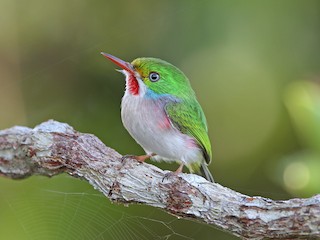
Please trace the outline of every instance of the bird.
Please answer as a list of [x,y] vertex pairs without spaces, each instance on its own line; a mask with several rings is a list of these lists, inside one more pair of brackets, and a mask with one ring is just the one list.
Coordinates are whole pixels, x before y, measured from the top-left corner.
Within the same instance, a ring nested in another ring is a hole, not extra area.
[[206,118],[187,77],[179,68],[165,61],[158,58],[146,57],[137,58],[130,63],[105,52],[100,52],[103,56],[111,61],[121,68],[121,70],[117,70],[125,75],[125,92],[121,102],[121,117],[123,125],[136,142],[144,149],[145,155],[137,156],[129,155],[138,161],[143,162],[148,159],[155,161],[175,162],[179,164],[178,168],[173,174],[177,175],[183,172],[184,165],[189,169],[190,173],[195,173],[202,176],[210,182],[215,182],[208,168],[212,158],[212,152],[210,140],[208,134],[208,130]]

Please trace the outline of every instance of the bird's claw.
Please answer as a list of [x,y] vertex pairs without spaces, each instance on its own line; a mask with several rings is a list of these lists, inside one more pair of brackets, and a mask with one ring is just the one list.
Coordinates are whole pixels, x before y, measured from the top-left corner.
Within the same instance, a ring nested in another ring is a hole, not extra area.
[[135,159],[136,156],[134,155],[126,154],[128,155],[123,155],[120,160],[121,160],[122,163],[126,160],[130,158],[131,159]]
[[134,155],[125,155],[121,157],[121,159],[122,163],[125,159],[129,158],[134,159],[141,163],[147,161],[145,160],[152,158],[150,157],[157,155],[155,154],[151,153],[153,154],[147,155],[142,155],[138,156]]

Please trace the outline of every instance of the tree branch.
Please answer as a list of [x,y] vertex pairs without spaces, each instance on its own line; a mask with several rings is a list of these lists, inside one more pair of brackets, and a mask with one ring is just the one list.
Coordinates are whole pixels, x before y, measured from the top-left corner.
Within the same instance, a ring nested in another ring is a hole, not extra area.
[[193,219],[216,227],[246,239],[260,239],[264,238],[281,239],[304,238],[313,239],[320,238],[320,195],[305,199],[293,199],[285,201],[274,201],[270,199],[259,197],[250,197],[239,193],[215,183],[211,183],[199,176],[191,174],[185,174],[164,178],[166,172],[148,163],[140,163],[132,159],[121,160],[121,155],[114,150],[107,147],[94,135],[79,133],[67,124],[50,120],[39,125],[33,129],[25,127],[15,127],[0,131],[0,175],[15,179],[19,179],[38,174],[50,177],[63,172],[67,172],[72,176],[87,180],[94,188],[99,190],[112,201],[124,203],[138,203],[157,207],[182,218]]

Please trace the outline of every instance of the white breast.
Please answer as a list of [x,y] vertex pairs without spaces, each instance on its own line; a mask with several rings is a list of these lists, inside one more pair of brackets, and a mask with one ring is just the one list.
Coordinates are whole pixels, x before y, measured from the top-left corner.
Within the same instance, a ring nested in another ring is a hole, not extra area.
[[164,104],[158,102],[153,99],[144,97],[140,95],[131,95],[127,91],[122,99],[121,110],[121,115],[124,126],[139,145],[141,145],[147,154],[154,153],[158,155],[151,159],[156,160],[175,161],[186,164],[198,161],[202,158],[202,153],[198,145],[196,144],[194,139],[187,135],[182,133],[171,125],[166,116],[164,109]]

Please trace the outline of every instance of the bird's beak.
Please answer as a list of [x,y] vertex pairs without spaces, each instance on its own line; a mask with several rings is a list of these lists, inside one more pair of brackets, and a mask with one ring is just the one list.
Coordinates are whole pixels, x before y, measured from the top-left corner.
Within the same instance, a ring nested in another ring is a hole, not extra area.
[[135,70],[131,63],[127,62],[124,61],[112,55],[107,53],[101,52],[102,55],[106,58],[110,60],[123,69],[127,71],[132,74],[136,73],[135,72]]

